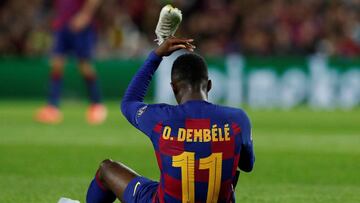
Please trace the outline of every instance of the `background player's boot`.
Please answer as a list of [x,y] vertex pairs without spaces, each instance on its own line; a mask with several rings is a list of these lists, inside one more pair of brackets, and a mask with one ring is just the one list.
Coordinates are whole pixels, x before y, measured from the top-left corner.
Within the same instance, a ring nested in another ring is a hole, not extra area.
[[182,14],[180,10],[171,6],[172,5],[166,5],[161,10],[157,26],[155,32],[158,38],[154,41],[157,41],[158,45],[162,44],[166,39],[174,35],[178,27],[182,20]]
[[35,117],[36,121],[43,123],[50,124],[56,124],[61,122],[63,118],[62,114],[58,108],[54,106],[48,105],[38,110]]
[[87,119],[88,123],[93,124],[100,124],[104,122],[107,116],[107,110],[105,106],[101,104],[93,104],[88,108],[87,115]]

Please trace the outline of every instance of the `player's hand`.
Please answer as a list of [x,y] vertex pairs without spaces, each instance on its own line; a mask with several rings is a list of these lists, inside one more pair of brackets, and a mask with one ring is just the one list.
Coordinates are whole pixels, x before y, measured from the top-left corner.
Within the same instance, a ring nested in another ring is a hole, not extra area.
[[189,51],[193,52],[196,47],[191,43],[195,40],[191,39],[182,39],[174,37],[171,37],[164,41],[159,47],[155,49],[155,53],[159,56],[168,56],[175,51],[179,50],[180,49],[185,49]]
[[72,19],[70,23],[70,27],[71,31],[76,32],[74,33],[82,31],[86,26],[88,26],[91,20],[91,16],[89,14],[82,12],[80,12]]

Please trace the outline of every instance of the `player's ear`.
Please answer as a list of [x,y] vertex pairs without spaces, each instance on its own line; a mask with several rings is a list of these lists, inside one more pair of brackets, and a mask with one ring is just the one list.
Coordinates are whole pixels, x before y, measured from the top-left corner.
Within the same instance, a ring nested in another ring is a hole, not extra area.
[[178,92],[178,87],[177,89],[176,85],[172,82],[170,83],[175,96],[176,96]]
[[208,80],[207,87],[207,92],[209,92],[211,90],[212,86],[212,81],[210,80]]

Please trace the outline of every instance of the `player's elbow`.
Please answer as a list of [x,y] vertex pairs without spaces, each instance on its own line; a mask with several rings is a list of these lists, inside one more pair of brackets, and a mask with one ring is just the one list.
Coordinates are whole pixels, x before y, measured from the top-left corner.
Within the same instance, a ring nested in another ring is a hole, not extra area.
[[122,100],[121,105],[120,103],[120,108],[123,115],[127,118],[128,118],[129,114],[128,116],[129,113],[130,105],[131,104],[130,102],[126,100]]
[[240,167],[241,170],[248,173],[252,171],[253,169],[253,165],[248,165],[250,166]]
[[243,161],[240,160],[239,165],[239,167],[242,171],[247,172],[251,172],[253,170],[254,166],[255,159],[253,157],[251,160]]
[[130,123],[134,125],[135,121],[134,119],[135,119],[136,106],[133,102],[126,101],[122,101],[120,106],[121,110],[121,111],[123,115]]

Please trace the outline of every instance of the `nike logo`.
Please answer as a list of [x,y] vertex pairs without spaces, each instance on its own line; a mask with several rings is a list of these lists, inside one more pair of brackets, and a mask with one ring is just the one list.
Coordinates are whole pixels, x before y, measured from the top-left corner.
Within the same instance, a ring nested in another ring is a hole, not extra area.
[[142,183],[138,182],[137,182],[134,189],[133,195],[134,197],[137,189],[137,187]]

